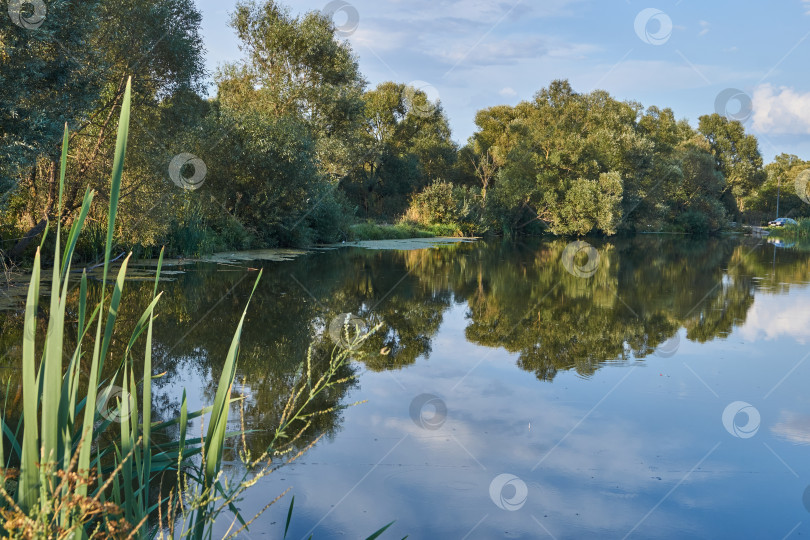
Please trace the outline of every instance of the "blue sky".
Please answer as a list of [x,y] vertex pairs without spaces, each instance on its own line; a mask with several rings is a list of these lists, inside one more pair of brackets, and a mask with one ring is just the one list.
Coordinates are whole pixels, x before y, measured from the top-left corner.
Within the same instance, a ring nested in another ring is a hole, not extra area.
[[[678,118],[686,118],[696,127],[698,116],[716,111],[739,117],[759,140],[766,161],[782,151],[810,158],[810,0],[778,0],[772,3],[680,0],[643,1],[545,0],[346,0],[333,17],[338,27],[344,28],[370,86],[389,80],[408,83],[416,81],[433,97],[440,98],[451,122],[455,141],[465,142],[475,129],[473,120],[476,110],[499,104],[514,104],[527,99],[554,79],[567,78],[578,92],[602,88],[619,99],[672,108]],[[240,57],[237,41],[227,22],[237,0],[196,0],[201,9],[209,70]],[[330,0],[301,0],[287,3],[294,14],[324,9]],[[356,20],[356,28],[349,30],[347,20]]]

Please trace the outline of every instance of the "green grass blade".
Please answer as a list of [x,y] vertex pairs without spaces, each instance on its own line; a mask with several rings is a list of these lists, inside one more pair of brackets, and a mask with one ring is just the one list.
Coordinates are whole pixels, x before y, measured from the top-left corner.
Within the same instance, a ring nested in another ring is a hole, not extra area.
[[[204,445],[205,453],[203,490],[213,490],[214,479],[221,467],[229,410],[231,401],[230,396],[235,373],[241,334],[248,308],[262,275],[260,271],[233,337],[218,385],[216,394],[209,422],[209,426]],[[197,512],[194,519],[193,538],[201,539],[209,510],[205,504]]]
[[[121,454],[128,456],[133,449],[134,445],[130,424],[131,406],[129,397],[131,389],[127,374],[128,363],[125,359],[124,368],[124,372],[122,378],[122,393],[120,401],[118,405],[118,421],[120,424],[121,446]],[[125,519],[130,523],[134,522],[134,518],[135,514],[134,507],[136,501],[132,483],[133,475],[131,459],[127,459],[122,463],[123,497],[125,515]]]
[[[11,450],[21,459],[22,454],[22,450],[15,434],[12,432],[10,427],[4,422],[2,422],[2,432],[5,433],[8,439],[11,446]],[[7,462],[2,465],[6,469],[10,464]],[[9,454],[8,459],[11,460],[11,454]]]
[[95,192],[88,189],[85,193],[79,216],[73,223],[67,240],[65,246],[65,251],[63,255],[63,260],[62,279],[65,279],[67,272],[66,263],[72,260],[73,255],[77,241],[91,207]]
[[369,536],[366,540],[374,540],[384,533],[390,526],[394,524],[393,520],[392,522],[391,522]]
[[262,276],[262,272],[260,271],[233,337],[223,368],[214,402],[210,419],[208,433],[206,439],[206,456],[208,457],[206,465],[206,478],[211,481],[220,467],[225,431],[230,403],[230,394],[234,378],[241,334],[250,301]]
[[68,392],[69,398],[68,405],[70,417],[71,431],[75,426],[76,416],[78,412],[77,408],[77,404],[80,370],[78,369],[82,355],[82,344],[86,334],[90,329],[91,322],[98,314],[100,310],[100,306],[96,306],[91,316],[90,321],[86,321],[87,299],[87,290],[88,284],[86,271],[83,271],[80,285],[77,344],[74,356],[76,360],[75,369],[70,383]]
[[119,122],[111,179],[110,192],[110,203],[108,217],[108,227],[105,248],[105,255],[102,284],[106,284],[108,274],[115,227],[115,222],[120,193],[120,189],[127,144],[129,127],[131,100],[131,77],[127,83],[123,99]]
[[[125,283],[128,264],[132,254],[130,253],[123,262],[119,271],[111,298],[104,334],[101,346],[99,361],[98,374],[102,373],[106,357],[112,338],[114,327],[116,322]],[[99,384],[96,379],[95,384]]]
[[23,420],[24,424],[23,439],[21,451],[21,468],[17,500],[18,505],[25,511],[29,511],[36,505],[39,473],[37,467],[39,455],[39,439],[37,419],[38,389],[35,373],[35,343],[40,277],[40,248],[36,253],[25,309],[22,362],[23,402]]
[[[102,368],[118,307],[114,293],[103,341],[101,331],[103,317],[99,316],[97,324],[94,347],[88,381],[88,390],[84,406],[84,416],[81,437],[82,443],[78,464],[79,472],[90,470],[93,434],[97,402],[98,379]],[[127,83],[120,112],[110,189],[110,211],[108,215],[108,229],[107,233],[101,295],[99,306],[103,310],[111,253],[123,167],[125,157],[130,117],[131,97],[131,78]],[[87,485],[80,485],[77,490],[79,495],[87,495]],[[119,301],[122,284],[116,286]],[[120,270],[125,274],[127,260]]]
[[[57,224],[56,246],[54,252],[55,259],[52,275],[52,280],[50,300],[50,309],[40,381],[41,387],[42,414],[41,421],[41,466],[58,460],[57,452],[59,443],[58,416],[61,388],[62,370],[62,345],[65,307],[62,292],[60,266],[60,237],[61,225]],[[41,482],[41,496],[48,496],[44,491],[47,487],[46,482]],[[41,467],[40,471],[43,476],[46,472],[45,468]]]
[[[143,487],[143,496],[142,511],[149,512],[144,506],[149,504],[149,497],[150,477],[152,464],[151,429],[152,379],[152,339],[154,315],[150,314],[145,345],[143,374],[144,372],[142,410],[143,450],[141,484]],[[161,249],[158,261],[153,294],[153,299],[156,297],[165,249]]]
[[[69,137],[68,123],[65,123],[63,135],[60,164],[60,174],[58,200],[57,227],[57,231],[61,230],[63,195],[67,164]],[[66,266],[69,259],[63,258],[62,263],[63,267],[58,269],[60,272],[60,276],[64,276],[65,272],[64,266]],[[56,250],[61,249],[58,241],[57,243]],[[60,267],[57,263],[54,267]]]
[[162,294],[155,297],[143,313],[137,322],[131,336],[126,349],[128,355],[129,354],[135,343],[147,326],[147,320],[151,320],[155,307],[159,300]]
[[293,511],[294,503],[294,496],[292,496],[291,504],[290,505],[287,516],[286,521],[283,538],[286,539],[291,521]]
[[[95,421],[98,386],[98,377],[101,336],[102,317],[99,315],[96,327],[95,339],[88,382],[88,386],[87,395],[83,401],[84,413],[82,429],[80,436],[81,445],[79,458],[77,468],[80,474],[90,471],[90,466],[94,425]],[[83,496],[87,494],[87,486],[82,484],[78,486],[76,493]],[[101,304],[97,307],[101,308]]]
[[187,399],[185,389],[183,391],[181,403],[181,410],[179,420],[179,424],[180,434],[178,442],[178,453],[182,455],[185,446],[188,421]]

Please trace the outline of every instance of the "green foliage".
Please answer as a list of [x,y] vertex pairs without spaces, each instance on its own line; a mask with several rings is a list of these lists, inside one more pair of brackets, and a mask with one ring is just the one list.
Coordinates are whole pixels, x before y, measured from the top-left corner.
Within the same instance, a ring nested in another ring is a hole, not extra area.
[[755,192],[764,175],[755,137],[745,134],[742,126],[719,117],[703,117],[699,134],[684,121],[677,121],[671,110],[652,107],[644,111],[639,103],[617,101],[602,90],[578,95],[566,81],[556,81],[536,94],[534,100],[513,107],[499,106],[481,111],[475,116],[478,130],[459,154],[463,159],[458,175],[466,185],[480,185],[490,222],[506,234],[524,233],[540,226],[560,235],[582,235],[594,232],[611,235],[619,231],[678,229],[688,232],[717,232],[726,225],[726,205],[735,198],[741,201]]
[[623,214],[621,206],[624,182],[638,172],[639,163],[635,156],[646,151],[648,144],[636,131],[635,122],[639,109],[638,104],[620,103],[601,91],[583,95],[576,94],[566,81],[555,81],[550,87],[537,93],[533,101],[521,103],[511,110],[502,106],[478,114],[477,120],[480,130],[472,137],[472,151],[479,155],[478,169],[482,171],[486,169],[488,158],[495,165],[494,184],[486,196],[495,198],[500,209],[500,225],[505,230],[519,232],[536,221],[544,222],[555,234],[585,234],[591,231],[600,231],[609,234],[615,233]]
[[[777,217],[793,217],[810,216],[810,204],[805,202],[808,198],[807,184],[802,181],[801,174],[810,169],[810,161],[803,160],[794,155],[780,154],[774,161],[765,167],[767,178],[745,201],[748,212],[755,223],[765,223]],[[777,215],[777,197],[779,202],[779,215]],[[804,187],[804,194],[796,191]]]
[[810,218],[801,218],[797,220],[797,224],[789,224],[782,227],[775,227],[771,228],[770,237],[778,238],[793,241],[806,241],[810,240]]
[[425,224],[457,222],[460,218],[460,209],[454,197],[454,186],[448,182],[438,181],[429,186],[413,197],[408,216],[418,222]]
[[231,22],[247,54],[247,61],[227,66],[219,76],[220,97],[224,105],[230,108],[260,110],[274,117],[296,117],[305,122],[311,131],[311,137],[314,142],[319,171],[334,181],[345,175],[351,166],[353,134],[360,122],[362,110],[361,94],[365,83],[359,71],[356,58],[348,43],[337,38],[332,21],[320,12],[312,11],[300,17],[293,17],[288,10],[272,0],[261,2],[239,2]]
[[466,235],[482,234],[486,232],[484,199],[472,188],[465,186],[458,186],[442,181],[436,181],[414,196],[408,209],[404,216],[404,220],[414,222],[424,226],[433,226],[442,225],[454,228]]
[[436,237],[447,236],[458,236],[460,231],[456,225],[450,224],[416,225],[405,221],[394,225],[374,223],[363,223],[352,225],[350,231],[352,240],[381,240]]
[[[107,287],[112,271],[112,249],[130,120],[131,86],[128,82],[123,96],[112,169],[103,269],[97,302],[89,295],[87,271],[82,273],[76,318],[75,347],[68,340],[68,293],[71,288],[71,265],[80,233],[89,214],[95,193],[87,189],[80,212],[62,246],[62,226],[57,222],[47,327],[43,344],[37,338],[41,270],[41,248],[36,251],[25,308],[22,344],[22,415],[14,421],[0,417],[0,429],[11,443],[8,455],[0,438],[0,530],[6,537],[111,538],[211,538],[213,523],[226,512],[235,515],[232,538],[248,528],[236,505],[245,491],[263,476],[275,470],[274,456],[287,454],[321,411],[312,408],[319,396],[348,381],[342,374],[350,356],[361,358],[359,347],[368,335],[358,336],[345,350],[334,352],[325,369],[314,371],[311,354],[302,365],[269,447],[255,460],[245,446],[241,455],[245,475],[230,482],[222,477],[226,441],[239,434],[228,430],[241,337],[247,306],[242,313],[227,352],[212,406],[189,414],[184,394],[179,417],[152,423],[152,336],[163,255],[159,257],[150,300],[127,337],[117,326],[118,317],[132,300],[123,296],[131,254],[119,265],[111,296]],[[177,477],[176,491],[150,498],[150,486],[168,473]],[[60,166],[58,203],[60,213],[67,167],[69,132],[65,125]],[[202,436],[186,438],[189,422],[209,414],[207,432]],[[136,348],[143,348],[143,379],[136,378]],[[89,369],[82,365],[85,343],[92,347]],[[102,379],[105,364],[114,372],[109,380]],[[248,305],[262,276],[260,271],[249,297]],[[125,344],[124,351],[113,347],[114,341]],[[175,425],[179,430],[179,439],[172,436]]]
[[391,219],[401,216],[408,206],[410,197],[438,178],[444,178],[453,173],[456,159],[456,147],[452,141],[448,122],[440,103],[431,103],[424,91],[393,82],[384,82],[363,95],[363,124],[358,133],[357,163],[355,169],[340,183],[348,198],[364,216]]
[[[9,205],[8,223],[17,229],[16,237],[27,236],[9,251],[17,259],[43,230],[47,220],[70,223],[81,208],[84,189],[89,184],[104,202],[109,199],[107,176],[113,151],[116,116],[113,112],[120,106],[129,75],[139,82],[132,98],[142,114],[130,133],[137,149],[129,155],[134,176],[122,179],[121,232],[131,245],[139,243],[157,245],[156,237],[166,229],[160,221],[144,218],[144,214],[158,214],[168,190],[165,178],[168,137],[160,142],[153,133],[162,133],[161,115],[174,96],[200,91],[204,64],[199,30],[201,16],[192,0],[100,0],[75,2],[60,1],[48,3],[47,18],[35,32],[5,23],[0,31],[0,77],[3,81],[0,100],[4,102],[0,116],[0,157],[0,183],[11,187],[0,200]],[[61,216],[56,213],[57,165],[60,136],[65,122],[71,127],[71,154],[63,193]],[[91,206],[91,219],[104,219],[103,205]]]
[[[89,212],[89,223],[96,229],[107,224],[102,202],[111,199],[105,173],[112,165],[116,117],[130,73],[139,83],[131,98],[141,112],[129,135],[133,147],[118,198],[120,219],[113,236],[115,249],[154,256],[164,244],[169,255],[203,255],[212,251],[328,243],[350,238],[354,215],[391,222],[405,219],[424,225],[452,225],[465,234],[533,234],[546,231],[561,235],[647,230],[719,231],[731,217],[763,220],[775,213],[774,191],[785,189],[782,215],[810,215],[791,185],[805,162],[784,155],[764,170],[756,139],[741,125],[715,114],[701,117],[697,132],[669,109],[618,101],[602,90],[578,94],[567,81],[555,81],[518,106],[494,106],[475,113],[476,132],[461,150],[454,144],[442,103],[432,103],[424,90],[389,81],[368,90],[351,46],[339,36],[331,19],[318,11],[295,14],[275,0],[239,2],[230,22],[246,56],[216,72],[217,97],[202,98],[204,65],[200,36],[201,15],[191,0],[92,0],[50,2],[44,25],[34,33],[9,23],[0,30],[0,229],[8,239],[2,246],[12,260],[33,259],[33,248],[49,221],[71,225],[81,208],[87,184],[99,194]],[[169,161],[189,152],[206,164],[207,173],[196,191],[186,191],[169,179]],[[73,129],[61,210],[56,208],[59,138],[65,121]],[[76,253],[87,258],[97,255],[98,243],[84,236]],[[429,186],[446,181],[446,194],[434,193]]]
[[735,205],[730,210],[737,214],[746,210],[744,202],[746,197],[753,191],[760,187],[766,178],[763,168],[763,161],[759,151],[756,138],[752,135],[746,133],[743,125],[738,121],[731,121],[715,112],[711,115],[701,116],[699,120],[699,132],[704,135],[711,146],[712,153],[715,158],[718,168],[726,179],[726,189],[733,198]]

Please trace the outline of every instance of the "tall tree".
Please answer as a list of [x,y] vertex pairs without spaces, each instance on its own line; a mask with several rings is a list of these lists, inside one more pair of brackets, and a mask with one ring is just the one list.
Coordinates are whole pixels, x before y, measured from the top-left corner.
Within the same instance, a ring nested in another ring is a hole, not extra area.
[[502,225],[505,229],[517,231],[535,221],[543,221],[555,234],[583,234],[595,230],[611,234],[615,233],[622,217],[621,205],[624,182],[638,172],[649,150],[644,139],[636,133],[636,121],[640,108],[639,104],[618,102],[602,91],[578,95],[567,81],[553,81],[550,86],[537,93],[533,101],[521,103],[510,112],[501,107],[490,114],[479,114],[478,121],[485,127],[472,138],[482,149],[488,147],[495,163],[502,163],[495,184],[493,195],[505,220]]
[[[105,171],[109,168],[105,160],[113,140],[116,119],[113,113],[122,98],[126,79],[130,76],[135,80],[133,102],[140,111],[133,135],[157,125],[151,120],[158,116],[162,103],[178,92],[199,90],[204,70],[199,30],[201,16],[192,0],[99,0],[95,2],[50,2],[45,22],[38,30],[1,29],[4,46],[8,38],[13,54],[0,67],[0,77],[15,78],[15,85],[3,86],[3,100],[9,100],[12,119],[19,118],[19,126],[0,127],[4,142],[2,154],[10,159],[0,162],[0,174],[14,176],[18,179],[12,202],[20,219],[20,224],[29,230],[11,253],[18,255],[44,227],[47,220],[66,219],[80,206],[83,190],[88,184],[100,193],[99,201],[103,201],[106,191]],[[64,122],[71,128],[71,158],[63,205],[63,216],[55,216],[56,156]],[[134,183],[125,178],[122,200],[140,190],[140,183],[148,180],[163,181],[170,154],[151,145],[160,155],[152,159],[154,168]],[[35,101],[23,96],[23,91],[16,87],[20,62],[37,67],[23,71],[22,87]],[[26,149],[15,156],[8,149]],[[21,117],[20,106],[32,114]],[[154,134],[141,134],[154,139]]]
[[220,75],[220,98],[230,106],[255,108],[273,116],[294,116],[305,120],[312,131],[316,146],[319,170],[336,180],[346,175],[352,167],[356,142],[353,137],[361,118],[363,89],[365,81],[359,71],[357,60],[348,42],[339,40],[333,22],[320,12],[310,12],[302,16],[292,16],[288,10],[273,0],[262,2],[239,2],[231,22],[246,54],[244,61],[226,66]]
[[361,166],[341,184],[349,197],[359,205],[365,214],[389,217],[396,217],[404,211],[410,197],[435,180],[446,179],[453,174],[458,149],[452,141],[449,124],[440,103],[431,103],[424,91],[395,82],[384,82],[363,95],[363,121],[359,137],[361,144]]
[[726,178],[726,191],[733,197],[734,207],[729,209],[739,214],[745,210],[744,202],[746,197],[763,184],[766,178],[763,168],[763,160],[759,151],[757,139],[753,135],[745,133],[745,129],[741,122],[729,119],[716,113],[700,117],[698,131],[705,136],[709,143],[719,169]]

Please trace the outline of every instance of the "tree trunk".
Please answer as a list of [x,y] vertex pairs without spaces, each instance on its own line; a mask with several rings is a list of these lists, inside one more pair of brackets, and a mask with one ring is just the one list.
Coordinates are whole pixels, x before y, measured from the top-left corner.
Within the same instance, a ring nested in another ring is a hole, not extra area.
[[31,242],[44,231],[52,213],[57,197],[56,193],[57,189],[56,181],[56,163],[51,161],[48,171],[48,195],[42,213],[42,217],[34,226],[29,229],[11,250],[7,256],[13,261],[17,261],[22,255]]
[[24,235],[17,243],[8,254],[8,257],[13,261],[19,260],[19,259],[25,250],[35,238],[41,234],[45,229],[48,222],[47,218],[42,218],[39,222]]

